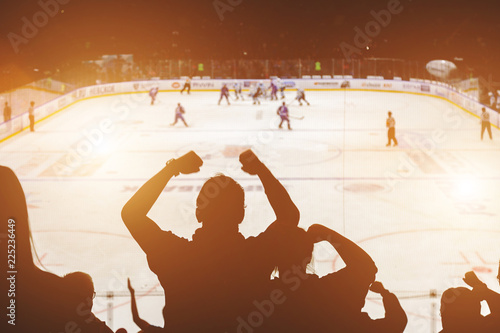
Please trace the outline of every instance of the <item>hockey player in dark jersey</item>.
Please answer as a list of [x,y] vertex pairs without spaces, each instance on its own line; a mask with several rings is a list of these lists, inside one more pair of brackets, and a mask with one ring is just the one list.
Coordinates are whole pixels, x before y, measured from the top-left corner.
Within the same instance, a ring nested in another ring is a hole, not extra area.
[[230,105],[229,98],[229,89],[226,84],[223,84],[223,87],[221,89],[221,93],[219,101],[218,100],[218,104],[219,106],[221,102],[224,97],[226,98],[228,105]]
[[185,110],[183,106],[182,107],[180,103],[179,102],[175,110],[175,118],[174,123],[173,123],[169,125],[173,126],[178,122],[176,121],[181,120],[187,128],[188,126],[183,116],[184,113],[185,115]]
[[277,86],[275,80],[272,80],[271,83],[270,87],[271,93],[271,100],[276,100],[278,99],[277,96],[278,87]]
[[190,94],[191,86],[191,79],[188,77],[185,81],[184,85],[181,91],[180,90],[181,95],[185,89],[187,89],[187,93]]
[[151,88],[149,92],[149,96],[151,97],[151,105],[154,105],[154,103],[156,99],[157,94],[158,94],[159,89],[158,87],[154,87],[152,88]]
[[282,128],[282,125],[284,121],[286,121],[288,126],[288,129],[291,130],[288,107],[286,105],[284,101],[281,106],[278,108],[277,113],[280,116],[281,120],[280,125],[279,123],[279,128]]
[[296,98],[298,101],[300,106],[302,106],[302,101],[303,101],[309,105],[311,104],[305,99],[305,93],[304,89],[300,88],[297,89],[297,94]]

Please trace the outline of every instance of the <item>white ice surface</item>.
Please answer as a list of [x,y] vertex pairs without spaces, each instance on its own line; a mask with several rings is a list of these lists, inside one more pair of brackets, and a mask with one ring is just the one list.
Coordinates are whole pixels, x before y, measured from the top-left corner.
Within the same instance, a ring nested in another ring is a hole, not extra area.
[[[115,329],[126,327],[130,333],[139,330],[132,322],[126,280],[129,276],[140,297],[138,303],[140,315],[152,324],[162,325],[163,295],[156,276],[150,272],[144,255],[121,221],[120,210],[139,186],[161,169],[167,160],[193,149],[204,159],[200,173],[174,178],[149,214],[163,228],[189,238],[198,226],[194,214],[194,200],[203,181],[217,172],[229,174],[246,188],[246,218],[240,229],[246,236],[259,234],[274,218],[258,179],[239,171],[238,154],[250,146],[287,188],[301,212],[301,226],[305,228],[314,223],[321,223],[340,232],[355,241],[371,255],[380,270],[376,278],[399,296],[409,318],[407,332],[431,332],[431,326],[440,329],[439,299],[427,297],[433,288],[439,293],[450,287],[463,285],[461,278],[466,271],[473,270],[493,289],[499,290],[495,277],[500,255],[500,206],[496,200],[500,197],[500,132],[493,128],[494,141],[480,139],[479,119],[447,102],[436,98],[397,93],[363,92],[306,92],[311,105],[299,107],[296,101],[290,105],[291,115],[304,116],[303,120],[292,119],[292,131],[278,129],[276,112],[279,102],[263,101],[260,106],[251,105],[250,99],[217,106],[219,94],[215,92],[194,92],[189,96],[176,93],[159,93],[157,105],[150,106],[147,93],[97,98],[82,102],[36,125],[36,133],[26,131],[0,144],[0,164],[11,167],[19,177],[27,195],[32,231],[38,255],[46,268],[59,275],[78,270],[87,272],[93,277],[98,295],[94,307],[95,312]],[[320,276],[343,266],[342,262],[326,244],[317,244],[315,252],[314,268]],[[389,109],[396,119],[399,147],[386,147],[385,120]],[[365,309],[373,317],[384,316],[380,298],[370,293]],[[185,105],[188,128],[180,123],[170,128],[177,101]],[[286,96],[289,103],[296,95],[291,90]],[[108,292],[115,293],[112,301],[105,296]],[[108,302],[112,302],[113,310],[107,311]]]

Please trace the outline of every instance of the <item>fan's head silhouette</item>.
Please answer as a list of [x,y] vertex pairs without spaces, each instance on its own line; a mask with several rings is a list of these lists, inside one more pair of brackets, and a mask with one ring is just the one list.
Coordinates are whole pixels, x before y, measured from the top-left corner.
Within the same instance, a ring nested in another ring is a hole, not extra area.
[[207,180],[201,189],[196,202],[196,216],[198,221],[203,224],[204,228],[216,229],[222,232],[238,232],[238,226],[243,220],[245,211],[244,196],[244,190],[235,180],[222,174],[219,174]]
[[313,240],[309,237],[304,229],[297,227],[288,227],[282,229],[282,237],[287,241],[277,250],[279,253],[279,258],[278,267],[281,276],[286,270],[299,269],[301,272],[305,273],[310,262],[311,262],[314,245]]
[[442,294],[440,311],[442,319],[442,325],[446,332],[473,332],[481,320],[481,308],[480,299],[469,289],[462,287],[448,289]]
[[70,294],[71,301],[75,304],[80,306],[80,308],[84,308],[89,311],[93,308],[93,300],[95,296],[94,285],[91,276],[86,273],[77,271],[70,273],[64,276],[64,282],[67,286]]
[[12,223],[12,227],[15,228],[16,236],[16,259],[18,267],[22,267],[35,268],[32,255],[30,238],[31,238],[30,228],[28,220],[28,213],[25,194],[17,177],[12,170],[6,167],[0,166],[0,198],[0,215],[2,223],[6,223],[2,227],[2,234],[7,234],[7,223]]

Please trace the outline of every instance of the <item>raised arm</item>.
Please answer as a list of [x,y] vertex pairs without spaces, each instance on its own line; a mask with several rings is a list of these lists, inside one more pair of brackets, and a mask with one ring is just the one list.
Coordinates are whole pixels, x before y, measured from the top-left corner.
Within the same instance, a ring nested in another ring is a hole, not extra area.
[[364,329],[368,332],[374,332],[397,333],[403,332],[408,322],[407,316],[398,299],[394,294],[385,289],[382,283],[376,281],[371,284],[370,290],[381,295],[383,299],[383,303],[385,311],[385,317],[380,319],[370,320]]
[[300,213],[290,196],[282,184],[274,176],[271,172],[258,158],[251,150],[247,150],[240,154],[240,161],[242,164],[242,170],[252,175],[256,175],[260,178],[271,206],[276,216],[277,222],[291,226],[297,226],[300,218]]
[[203,163],[199,156],[192,151],[179,158],[170,160],[164,168],[144,184],[132,197],[124,206],[121,213],[122,219],[133,237],[145,252],[147,252],[151,233],[161,230],[155,222],[146,216],[160,195],[167,184],[172,177],[176,176],[180,173],[187,174],[199,171],[200,167]]
[[132,286],[130,280],[131,279],[127,279],[127,285],[131,295],[131,308],[133,320],[136,325],[143,331],[145,331],[150,325],[148,322],[140,318],[138,313],[136,301],[135,296],[135,291]]
[[478,296],[481,300],[485,300],[488,304],[491,314],[496,317],[500,318],[500,295],[494,291],[488,288],[486,284],[481,281],[473,271],[465,273],[465,277],[463,278],[464,282],[473,288],[474,294]]
[[314,242],[327,241],[334,247],[348,268],[360,270],[366,273],[373,273],[373,278],[377,271],[376,266],[371,257],[360,247],[352,241],[333,230],[330,229],[322,225],[316,224],[310,226],[307,232]]

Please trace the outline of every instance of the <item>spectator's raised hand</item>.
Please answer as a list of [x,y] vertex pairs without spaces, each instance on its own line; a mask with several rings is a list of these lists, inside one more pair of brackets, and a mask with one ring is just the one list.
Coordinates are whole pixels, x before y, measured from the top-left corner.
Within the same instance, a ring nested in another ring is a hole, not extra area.
[[256,175],[261,169],[263,165],[263,164],[253,152],[253,151],[249,149],[241,153],[239,157],[240,163],[242,164],[242,168],[241,169],[245,172],[251,175]]
[[372,283],[369,289],[370,289],[370,291],[380,294],[381,294],[386,290],[381,282],[376,281]]
[[198,172],[203,164],[202,160],[194,151],[190,151],[182,156],[169,162],[169,164],[173,165],[174,170],[176,174],[180,173],[184,174],[188,174]]
[[473,288],[480,287],[485,285],[477,276],[473,271],[468,271],[470,272],[465,273],[465,277],[463,279],[464,282],[468,285]]
[[134,294],[135,292],[134,288],[132,286],[129,277],[127,280],[127,286],[131,294]]

